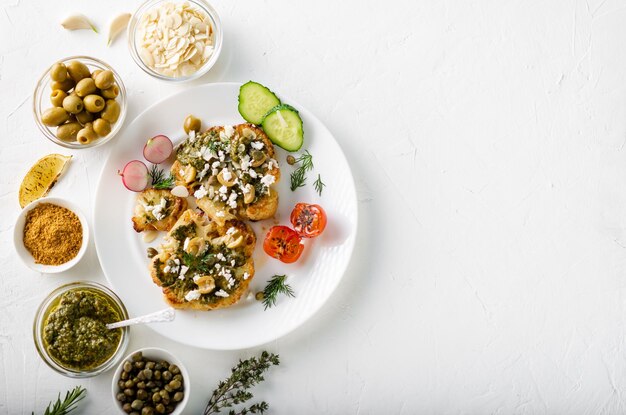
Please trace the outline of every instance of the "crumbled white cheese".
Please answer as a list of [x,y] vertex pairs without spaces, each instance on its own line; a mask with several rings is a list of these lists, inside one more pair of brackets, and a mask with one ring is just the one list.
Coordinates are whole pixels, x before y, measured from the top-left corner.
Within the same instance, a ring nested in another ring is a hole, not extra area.
[[189,267],[185,265],[182,265],[181,267],[180,274],[181,278],[182,276],[183,278],[189,269]]
[[235,131],[232,125],[225,125],[224,128],[224,132],[225,136],[229,139],[231,138]]
[[225,212],[223,211],[219,211],[215,213],[216,217],[225,217]]
[[216,161],[212,163],[211,167],[214,169],[219,168],[221,164],[220,161]]
[[252,169],[249,169],[248,173],[253,179],[258,177],[258,175],[255,170],[251,168]]
[[225,186],[221,186],[219,189],[219,193],[224,194],[226,194],[228,190],[229,189]]
[[243,171],[245,171],[249,169],[251,163],[250,162],[250,156],[248,155],[246,155],[241,158],[241,162],[240,166]]
[[218,252],[217,256],[216,256],[218,260],[219,261],[223,261],[225,258],[225,256],[220,252]]
[[163,269],[163,273],[165,273],[166,274],[170,272],[171,267],[168,265],[166,265]]
[[247,280],[250,276],[251,275],[247,272],[244,272],[243,277],[244,280]]
[[226,235],[230,235],[234,234],[237,230],[235,227],[231,227],[227,230]]
[[229,294],[225,291],[221,289],[214,293],[216,294],[214,295],[225,298],[229,297]]
[[196,138],[196,135],[195,130],[190,130],[189,135],[189,139],[191,143],[195,142]]
[[193,277],[194,284],[195,282],[196,284],[201,277],[200,275],[196,274]]
[[222,175],[223,179],[227,181],[227,182],[232,180],[233,176],[232,172],[227,168],[223,168],[225,169],[222,169]]
[[230,195],[227,202],[229,206],[233,209],[235,209],[237,206],[237,201],[236,203],[237,197],[237,193],[233,191]]
[[206,196],[208,193],[207,189],[202,185],[201,185],[199,189],[194,192],[194,197],[198,199],[200,199]]
[[190,290],[185,296],[185,300],[188,301],[193,301],[198,299],[201,297],[201,293],[197,290]]
[[190,239],[188,236],[184,241],[183,245],[183,249],[186,250],[187,250],[187,249],[189,245]]
[[250,143],[250,144],[253,149],[260,150],[264,147],[264,143],[260,141],[254,141]]
[[231,266],[233,266],[234,267],[236,263],[237,262],[233,259],[232,261],[231,259]]
[[267,174],[261,178],[261,183],[266,187],[268,187],[275,182],[275,178],[274,176],[270,174]]

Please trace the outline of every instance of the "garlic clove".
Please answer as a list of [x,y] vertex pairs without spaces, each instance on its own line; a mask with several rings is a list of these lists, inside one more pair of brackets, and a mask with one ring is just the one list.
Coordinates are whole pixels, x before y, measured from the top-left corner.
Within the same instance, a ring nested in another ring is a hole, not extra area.
[[171,194],[177,197],[185,197],[189,196],[189,192],[187,188],[185,186],[179,185],[177,186],[176,186],[171,190]]
[[67,30],[81,30],[90,29],[97,33],[98,33],[96,28],[87,17],[81,14],[76,14],[68,17],[61,22],[61,25]]
[[114,18],[110,25],[107,43],[108,47],[117,37],[128,25],[131,15],[130,13],[123,13]]

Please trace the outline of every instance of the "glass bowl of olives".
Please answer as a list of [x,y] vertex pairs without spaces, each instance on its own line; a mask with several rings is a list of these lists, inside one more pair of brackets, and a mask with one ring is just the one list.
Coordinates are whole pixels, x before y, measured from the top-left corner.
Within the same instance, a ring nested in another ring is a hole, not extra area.
[[113,68],[104,62],[95,58],[84,56],[72,56],[58,61],[51,65],[39,79],[33,97],[33,109],[36,122],[41,132],[51,141],[66,148],[79,149],[94,147],[104,144],[112,139],[120,130],[124,121],[127,109],[125,88],[121,78]]
[[167,351],[160,348],[149,347],[137,350],[126,357],[118,366],[112,380],[112,395],[117,407],[124,413],[136,413],[144,415],[171,414],[177,415],[181,414],[187,404],[190,393],[190,385],[188,373],[182,362]]
[[95,376],[111,368],[120,361],[126,350],[129,340],[129,327],[108,330],[105,324],[128,319],[128,313],[122,302],[114,292],[100,284],[88,281],[79,281],[63,285],[50,293],[41,304],[36,313],[33,328],[33,336],[38,353],[48,366],[66,376],[74,378],[83,378]]

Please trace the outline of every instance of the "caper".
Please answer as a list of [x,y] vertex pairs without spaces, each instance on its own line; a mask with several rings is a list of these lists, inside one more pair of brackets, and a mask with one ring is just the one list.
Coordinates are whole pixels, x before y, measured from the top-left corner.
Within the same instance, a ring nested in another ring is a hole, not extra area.
[[182,385],[180,381],[176,380],[172,380],[169,384],[170,388],[171,388],[174,390],[180,389]]
[[134,389],[129,388],[125,388],[123,393],[124,393],[125,396],[131,397],[135,395],[135,393]]
[[43,112],[41,119],[42,123],[48,126],[57,126],[62,124],[66,122],[69,118],[69,114],[62,108],[56,107],[52,107],[54,108],[50,108]]
[[142,410],[141,415],[152,415],[154,414],[154,410],[153,408],[148,406],[149,407],[144,407]]
[[136,411],[132,411],[129,415],[141,415],[140,413]]
[[178,380],[182,382],[182,378],[183,379],[181,374],[176,374],[173,379],[176,380]]
[[[77,141],[84,145],[88,144],[97,139],[97,135],[93,129],[92,123],[87,123],[77,134]],[[125,383],[131,382],[130,380]]]
[[145,366],[145,362],[143,361],[138,361],[140,362],[135,362],[134,366],[136,367],[134,368],[143,369]]
[[160,380],[162,375],[161,371],[160,370],[156,370],[155,372],[154,370],[154,377],[156,380]]
[[83,98],[91,94],[95,93],[97,89],[94,80],[91,78],[83,78],[77,83],[74,91],[78,96]]
[[123,371],[126,372],[130,372],[132,369],[132,364],[128,361],[126,361],[123,366]]
[[113,85],[114,81],[114,77],[112,71],[108,70],[107,70],[100,72],[95,78],[95,82],[96,86],[100,89],[107,89],[111,87]]
[[141,389],[145,389],[146,387],[146,383],[143,381],[139,381],[138,383],[137,381],[137,385],[136,383],[137,388]]
[[200,120],[193,115],[189,115],[185,118],[183,128],[184,126],[184,130],[188,135],[190,131],[200,132],[201,128],[201,120]]
[[72,80],[76,83],[85,78],[89,78],[91,75],[91,73],[87,66],[81,62],[77,61],[72,61],[67,64],[67,70]]
[[115,123],[118,119],[120,114],[120,105],[114,100],[110,99],[106,101],[106,106],[102,112],[101,117],[111,123]]
[[119,386],[120,390],[123,390],[125,387],[125,382],[121,380],[119,381],[118,382],[118,388]]
[[167,390],[162,390],[158,393],[160,394],[162,399],[165,400],[165,399],[169,399],[169,392],[165,391]]
[[78,96],[74,95],[68,95],[63,101],[63,108],[68,112],[72,114],[77,114],[83,111],[84,107],[83,102]]
[[78,122],[68,122],[68,123],[61,125],[57,128],[56,133],[57,138],[64,141],[75,141],[77,137],[77,133],[83,128]]
[[169,369],[169,371],[175,375],[180,374],[180,370],[179,367],[174,364],[171,364],[168,369]]
[[152,396],[152,401],[155,403],[159,403],[161,401],[161,397],[159,393],[158,392],[154,392]]
[[52,90],[54,90],[59,89],[64,91],[67,92],[72,89],[75,85],[75,82],[70,78],[67,79],[61,82],[55,81],[50,84]]
[[179,391],[175,393],[173,399],[176,403],[177,402],[181,401],[184,397],[184,393]]
[[91,78],[95,80],[95,78],[96,78],[98,74],[102,72],[102,70],[98,69],[94,70],[91,74]]
[[147,249],[147,256],[148,258],[152,258],[158,254],[158,252],[155,248],[151,247],[150,247],[148,248]]
[[112,86],[106,89],[101,90],[101,94],[104,98],[111,99],[115,99],[119,94],[119,87],[116,85],[112,85]]
[[173,376],[171,372],[170,371],[166,371],[162,373],[162,375],[163,379],[167,381],[171,380]]
[[256,293],[255,298],[258,301],[262,301],[264,298],[264,292],[262,291],[260,291]]
[[77,121],[83,126],[93,121],[93,114],[85,110],[77,114],[75,114]]
[[165,413],[165,405],[163,405],[162,403],[158,403],[155,408],[156,412],[160,413],[161,414]]
[[296,158],[292,155],[288,155],[287,158],[287,163],[290,165],[292,165],[296,163]]
[[[99,95],[92,94],[86,96],[83,101],[85,109],[90,112],[94,113],[102,111],[105,107],[105,100]],[[106,121],[115,122],[108,119]]]
[[146,400],[148,397],[148,393],[143,389],[139,389],[136,394],[137,399],[144,400]]
[[138,410],[142,409],[144,403],[142,400],[138,399],[137,399],[132,402],[131,407],[136,410]]
[[50,72],[50,78],[54,81],[58,82],[62,82],[66,80],[68,76],[67,70],[66,66],[62,63],[56,63],[51,67]]
[[164,387],[164,390],[168,392],[169,393],[173,392],[173,389],[168,385],[170,384],[166,384]]
[[151,381],[150,381],[146,383],[146,387],[149,388],[154,388],[156,386],[155,382]]
[[153,371],[149,368],[147,368],[143,370],[144,377],[149,380],[152,379],[153,373]]
[[146,363],[146,368],[149,369],[154,369],[155,367],[155,362],[151,361],[150,361]]
[[61,107],[63,104],[63,100],[67,97],[67,93],[65,91],[58,89],[54,90],[53,90],[50,96],[50,100],[53,106],[57,107]]
[[125,403],[122,408],[124,412],[129,413],[133,412],[132,411],[132,408],[130,403]]
[[121,402],[124,403],[126,399],[126,395],[123,393],[121,392],[116,394],[116,399]]
[[163,368],[162,364],[159,362],[157,362],[154,367],[154,369],[158,370],[162,370]]

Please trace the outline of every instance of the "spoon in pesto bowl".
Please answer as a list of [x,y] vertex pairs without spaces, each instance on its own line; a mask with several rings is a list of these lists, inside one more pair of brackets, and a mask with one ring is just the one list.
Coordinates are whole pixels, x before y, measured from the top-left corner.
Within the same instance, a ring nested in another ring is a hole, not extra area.
[[158,322],[170,322],[174,320],[176,315],[174,308],[170,307],[160,311],[137,317],[113,323],[106,324],[107,329],[115,329],[117,328],[135,325],[142,324]]

